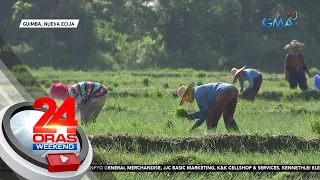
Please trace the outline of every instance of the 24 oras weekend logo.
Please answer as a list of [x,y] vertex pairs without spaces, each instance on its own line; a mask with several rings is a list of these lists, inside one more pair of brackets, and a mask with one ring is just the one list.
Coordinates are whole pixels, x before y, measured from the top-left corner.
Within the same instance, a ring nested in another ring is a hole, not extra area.
[[47,97],[42,97],[33,102],[22,102],[9,105],[0,111],[0,123],[2,127],[0,129],[0,157],[6,165],[15,172],[25,179],[58,179],[75,180],[82,179],[85,175],[91,164],[93,155],[90,142],[75,118],[75,98],[67,98],[58,109],[54,100]]
[[[75,118],[75,113],[74,109],[75,105],[75,100],[72,98],[67,98],[63,103],[60,108],[56,111],[56,103],[53,99],[44,97],[36,100],[33,105],[34,109],[42,109],[44,105],[48,105],[48,109],[35,125],[34,124],[33,131],[33,150],[78,150],[77,143],[78,141],[76,133],[76,128],[79,122]],[[65,113],[66,115],[66,119],[61,119]]]
[[267,17],[262,20],[262,25],[266,28],[286,28],[286,27],[290,28],[294,27],[294,23],[293,22],[298,20],[298,13],[299,12],[295,11],[291,14],[292,13],[287,13],[287,18],[280,18],[282,17],[277,18],[273,18]]

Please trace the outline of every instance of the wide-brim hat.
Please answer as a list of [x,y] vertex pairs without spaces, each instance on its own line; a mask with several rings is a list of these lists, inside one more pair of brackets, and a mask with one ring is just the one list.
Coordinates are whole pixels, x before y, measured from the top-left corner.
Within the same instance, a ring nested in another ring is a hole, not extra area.
[[298,48],[303,49],[305,46],[303,43],[299,42],[296,40],[292,40],[290,44],[285,45],[284,49],[286,50],[294,47],[300,47]]
[[243,67],[239,69],[235,68],[232,68],[231,72],[233,76],[233,83],[234,85],[237,81],[237,80],[239,73],[243,71],[246,67],[247,66],[243,66]]
[[193,89],[195,85],[195,83],[193,82],[191,83],[187,86],[184,86],[184,85],[180,87],[177,91],[177,94],[180,100],[180,106],[183,105],[184,101],[183,99],[188,93],[192,92]]

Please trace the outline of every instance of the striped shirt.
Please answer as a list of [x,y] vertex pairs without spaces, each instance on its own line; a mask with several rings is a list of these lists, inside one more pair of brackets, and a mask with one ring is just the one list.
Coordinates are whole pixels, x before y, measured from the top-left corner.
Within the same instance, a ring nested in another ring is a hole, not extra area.
[[108,91],[106,87],[100,83],[87,81],[83,81],[70,86],[68,89],[68,92],[69,96],[74,97],[76,102],[77,107],[82,108],[84,105],[88,100],[103,96],[104,95],[108,93]]

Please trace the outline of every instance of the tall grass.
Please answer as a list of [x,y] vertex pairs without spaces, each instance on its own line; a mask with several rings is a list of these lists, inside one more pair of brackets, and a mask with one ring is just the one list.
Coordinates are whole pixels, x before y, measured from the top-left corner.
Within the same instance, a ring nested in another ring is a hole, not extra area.
[[[222,82],[231,83],[232,78],[228,72],[206,72],[189,69],[171,70],[158,70],[112,72],[94,71],[85,72],[54,70],[46,68],[30,71],[47,91],[53,81],[71,84],[80,81],[90,80],[102,83],[112,88],[112,93],[127,91],[141,92],[142,96],[110,96],[96,123],[81,127],[88,135],[105,134],[105,133],[156,136],[166,137],[201,136],[218,133],[228,133],[224,127],[223,119],[221,119],[216,132],[207,131],[205,124],[192,133],[188,131],[194,122],[178,116],[175,111],[179,108],[179,100],[170,94],[181,85],[189,83],[193,81],[197,83]],[[259,99],[253,102],[241,100],[238,103],[235,117],[242,134],[287,134],[300,136],[306,138],[315,138],[319,137],[315,128],[318,124],[314,122],[312,127],[309,119],[316,119],[320,113],[317,100],[296,100],[292,93],[300,91],[289,90],[288,83],[284,80],[282,75],[263,73],[264,81],[260,93],[273,91],[282,92],[287,97],[291,97],[291,100],[282,99],[278,101]],[[219,153],[215,152],[194,152],[190,151],[174,153],[156,153],[142,154],[132,151],[128,152],[119,150],[111,147],[107,149],[94,148],[95,154],[94,158],[97,163],[122,164],[129,163],[142,164],[172,162],[179,157],[188,159],[189,163],[228,164],[294,164],[319,164],[319,152],[303,152],[299,153],[285,152],[264,153],[232,152]],[[304,178],[315,179],[320,177],[312,174],[286,173],[263,173],[259,174],[249,173],[133,173],[97,173],[101,178],[134,179],[287,179],[299,179]],[[198,110],[197,104],[186,104],[182,107],[188,112],[194,112]],[[313,79],[308,79],[309,86],[313,86]]]

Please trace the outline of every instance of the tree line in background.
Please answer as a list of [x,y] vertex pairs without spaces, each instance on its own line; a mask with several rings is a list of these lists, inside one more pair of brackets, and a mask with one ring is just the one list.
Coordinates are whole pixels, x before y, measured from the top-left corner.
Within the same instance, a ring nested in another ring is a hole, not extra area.
[[[285,54],[283,47],[294,38],[306,44],[305,57],[308,64],[316,67],[320,65],[319,56],[320,47],[316,43],[320,38],[320,30],[319,11],[320,1],[276,0],[203,0],[199,1],[193,0],[182,1],[174,0],[159,0],[155,1],[141,0],[47,0],[21,0],[17,1],[3,0],[0,9],[0,28],[0,35],[7,41],[23,63],[32,67],[51,66],[57,68],[117,70],[122,69],[164,68],[190,68],[208,70],[223,70],[242,65],[270,72],[282,72]],[[77,29],[19,29],[20,20],[28,19],[65,19],[81,19]],[[299,20],[294,23],[294,28],[266,28],[262,26],[262,19],[266,17],[281,17],[286,21],[288,12],[292,12],[295,10],[299,12]]]

